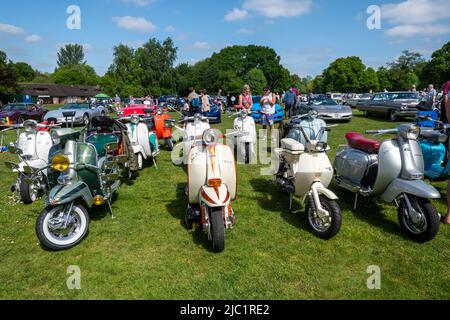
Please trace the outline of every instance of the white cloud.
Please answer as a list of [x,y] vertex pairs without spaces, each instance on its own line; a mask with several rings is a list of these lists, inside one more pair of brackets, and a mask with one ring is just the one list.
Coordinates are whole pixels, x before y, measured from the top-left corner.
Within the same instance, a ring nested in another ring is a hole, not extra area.
[[210,49],[210,46],[208,42],[195,42],[193,46],[195,49],[206,50]]
[[271,18],[286,17],[294,17],[306,14],[311,11],[312,4],[312,0],[245,0],[242,8],[255,12],[260,15]]
[[237,8],[232,9],[234,10],[228,12],[224,17],[225,21],[229,21],[229,22],[233,21],[242,20],[248,17],[248,11],[246,10],[241,9]]
[[250,35],[255,33],[255,31],[250,29],[245,28],[241,28],[241,29],[236,30],[236,33],[241,34],[245,34]]
[[176,31],[176,28],[171,25],[170,25],[165,28],[165,32],[170,33],[172,33]]
[[34,43],[42,41],[42,37],[38,35],[34,34],[33,35],[27,36],[25,39],[26,42],[29,43]]
[[189,37],[189,35],[185,33],[184,33],[177,35],[175,38],[175,40],[180,41],[186,41]]
[[116,22],[118,27],[128,30],[133,31],[149,33],[154,32],[157,28],[151,21],[147,20],[143,17],[142,17],[123,16],[125,17],[117,17],[113,18],[115,22]]
[[121,0],[121,2],[134,5],[140,7],[145,7],[150,5],[154,3],[157,0]]
[[0,32],[9,34],[14,35],[21,35],[25,33],[24,29],[21,28],[13,25],[0,23]]
[[450,0],[405,0],[399,3],[395,3],[387,4],[382,6],[382,19],[387,22],[390,26],[385,32],[386,36],[401,38],[409,38],[417,36],[430,36],[428,37],[438,36],[450,33],[450,26],[446,23],[450,16]]

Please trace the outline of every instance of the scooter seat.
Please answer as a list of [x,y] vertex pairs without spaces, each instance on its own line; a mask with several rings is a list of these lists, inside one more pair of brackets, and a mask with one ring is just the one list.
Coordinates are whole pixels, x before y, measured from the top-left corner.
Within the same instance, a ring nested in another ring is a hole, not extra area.
[[372,154],[378,153],[378,152],[380,148],[380,142],[370,139],[366,138],[365,136],[360,133],[347,133],[346,136],[345,136],[347,140],[350,147],[354,148],[367,153]]
[[281,147],[286,150],[294,152],[304,152],[305,147],[304,146],[304,145],[297,141],[293,139],[287,138],[289,139],[285,139],[281,140]]

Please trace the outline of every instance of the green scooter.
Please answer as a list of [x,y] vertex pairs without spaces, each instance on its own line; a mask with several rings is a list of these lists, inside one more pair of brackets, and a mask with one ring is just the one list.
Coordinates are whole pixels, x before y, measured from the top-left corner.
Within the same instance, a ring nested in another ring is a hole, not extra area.
[[121,184],[121,177],[123,169],[127,161],[127,155],[119,155],[120,142],[117,135],[113,133],[96,133],[84,137],[83,142],[75,140],[66,142],[64,150],[52,155],[49,173],[49,179],[56,183],[46,199],[46,207],[39,216],[36,223],[36,233],[42,247],[52,250],[63,250],[71,248],[80,243],[88,233],[89,223],[89,215],[86,208],[107,204],[113,219],[114,215],[110,204],[114,199]]

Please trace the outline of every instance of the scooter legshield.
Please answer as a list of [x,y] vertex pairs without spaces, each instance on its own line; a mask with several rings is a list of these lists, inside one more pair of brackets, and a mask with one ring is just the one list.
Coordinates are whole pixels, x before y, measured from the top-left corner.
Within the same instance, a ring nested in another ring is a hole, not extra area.
[[46,200],[46,205],[61,205],[69,203],[81,197],[84,200],[88,207],[91,207],[93,203],[93,197],[89,188],[87,184],[83,182],[79,182],[68,185],[58,185],[51,190],[47,199]]
[[428,184],[422,180],[414,180],[395,179],[388,187],[381,197],[383,201],[385,201],[389,203],[393,202],[396,198],[402,194],[410,194],[421,198],[432,199],[438,199],[441,197],[439,191],[432,186]]
[[219,207],[223,207],[227,206],[230,202],[231,198],[228,189],[225,185],[221,185],[220,187],[216,188],[204,186],[200,190],[200,203],[204,203],[208,206],[214,208]]

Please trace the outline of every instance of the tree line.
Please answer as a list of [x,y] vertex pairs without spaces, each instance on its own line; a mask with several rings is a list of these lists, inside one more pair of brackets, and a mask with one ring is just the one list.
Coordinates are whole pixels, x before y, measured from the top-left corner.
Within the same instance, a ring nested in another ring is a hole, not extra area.
[[420,53],[405,51],[398,59],[381,67],[377,70],[365,66],[361,58],[355,56],[337,59],[326,68],[321,75],[314,78],[308,76],[302,78],[296,74],[292,74],[282,65],[280,56],[270,47],[252,45],[227,47],[207,58],[194,64],[183,63],[175,66],[178,50],[170,37],[162,41],[152,38],[136,50],[122,43],[114,48],[114,59],[104,76],[98,76],[93,68],[86,63],[83,46],[76,44],[70,44],[61,48],[58,53],[57,67],[53,73],[41,73],[22,61],[15,63],[8,59],[6,53],[0,51],[0,95],[4,97],[18,92],[17,84],[26,82],[100,86],[108,95],[133,96],[143,96],[149,94],[157,96],[171,94],[188,95],[188,87],[203,88],[210,92],[216,92],[220,89],[229,94],[239,94],[244,84],[249,84],[255,94],[262,92],[263,87],[270,85],[274,92],[282,92],[294,83],[302,93],[347,92],[363,92],[389,90],[409,90],[414,84],[420,89],[432,84],[439,86],[450,78],[450,42],[432,54],[431,59],[426,61]]

